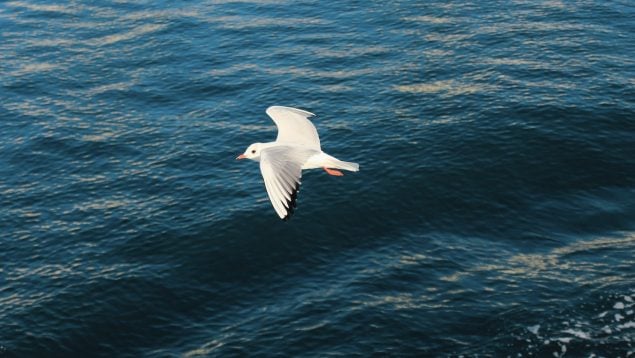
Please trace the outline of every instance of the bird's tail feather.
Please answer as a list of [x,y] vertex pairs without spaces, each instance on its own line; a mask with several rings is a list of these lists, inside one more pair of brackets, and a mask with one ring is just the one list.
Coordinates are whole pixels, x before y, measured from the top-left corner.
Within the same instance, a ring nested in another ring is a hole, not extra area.
[[341,161],[338,160],[333,167],[339,169],[341,169],[355,172],[359,171],[359,164],[357,163]]

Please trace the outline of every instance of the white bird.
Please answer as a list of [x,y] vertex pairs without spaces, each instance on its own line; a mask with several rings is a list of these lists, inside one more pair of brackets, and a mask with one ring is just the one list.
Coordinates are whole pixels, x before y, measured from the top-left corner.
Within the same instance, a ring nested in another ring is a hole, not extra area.
[[282,220],[288,220],[293,213],[296,206],[296,201],[303,169],[323,168],[329,175],[342,176],[342,172],[335,169],[341,169],[351,171],[358,171],[360,166],[356,163],[341,161],[325,153],[321,150],[319,137],[316,128],[308,118],[315,114],[299,109],[280,106],[271,106],[266,111],[278,128],[278,134],[275,142],[251,144],[243,154],[239,155],[236,159],[248,159],[259,161],[261,171],[269,198],[276,212]]

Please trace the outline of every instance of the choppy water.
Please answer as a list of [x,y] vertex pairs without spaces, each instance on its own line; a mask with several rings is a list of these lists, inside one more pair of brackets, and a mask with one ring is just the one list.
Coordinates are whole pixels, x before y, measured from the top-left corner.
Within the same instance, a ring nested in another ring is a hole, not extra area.
[[[341,356],[383,354],[414,356],[627,356],[635,354],[635,8],[631,1],[371,2],[205,1],[22,1],[0,2],[0,356]],[[314,111],[324,150],[340,159],[359,162],[362,171],[336,179],[320,171],[305,172],[296,215],[287,224],[279,220],[268,201],[256,163],[233,160],[251,142],[274,140],[275,128],[263,111],[274,103]]]

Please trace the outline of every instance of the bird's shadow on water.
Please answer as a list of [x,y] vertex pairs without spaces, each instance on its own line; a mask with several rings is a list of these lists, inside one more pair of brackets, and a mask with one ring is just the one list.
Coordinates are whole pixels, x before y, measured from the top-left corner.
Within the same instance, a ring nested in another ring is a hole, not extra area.
[[[406,215],[388,220],[381,220],[381,204],[367,203],[363,196],[353,199],[357,193],[346,192],[348,184],[333,191],[333,182],[342,178],[332,178],[323,173],[310,173],[303,178],[303,189],[310,187],[312,190],[301,190],[298,210],[289,222],[284,222],[277,218],[266,197],[262,183],[254,183],[262,193],[259,201],[246,208],[223,213],[208,223],[201,223],[194,227],[188,227],[187,233],[177,229],[137,236],[128,240],[117,247],[114,254],[127,260],[166,264],[173,267],[169,274],[203,285],[260,283],[280,272],[301,274],[321,262],[326,255],[357,247],[371,245],[381,237],[396,234],[409,225],[402,225],[404,220],[413,221],[413,215]],[[301,269],[287,269],[301,262]],[[343,179],[353,179],[358,174],[351,174]],[[191,276],[191,272],[197,272],[196,276]]]

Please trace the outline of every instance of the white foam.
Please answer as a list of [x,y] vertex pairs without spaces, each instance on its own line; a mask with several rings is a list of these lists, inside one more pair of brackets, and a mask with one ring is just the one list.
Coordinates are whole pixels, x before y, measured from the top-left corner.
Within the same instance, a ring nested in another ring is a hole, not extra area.
[[538,332],[540,328],[540,325],[533,325],[535,326],[531,326],[527,327],[528,330],[535,335],[538,335]]
[[616,314],[614,315],[615,321],[619,322],[624,318],[623,316],[619,314]]
[[635,321],[631,321],[617,326],[618,329],[635,328]]
[[601,318],[605,317],[608,313],[608,311],[605,311],[598,315],[599,318]]
[[563,345],[561,348],[561,349],[563,356],[565,352],[566,354],[567,348],[566,350],[566,345]]
[[625,296],[623,297],[625,301],[630,303],[633,302],[634,302],[632,298],[629,296]]
[[586,333],[579,330],[569,329],[561,331],[564,333],[568,333],[573,335],[578,338],[585,339],[591,339],[591,337]]
[[618,302],[612,307],[615,309],[624,309],[624,303],[620,302]]

